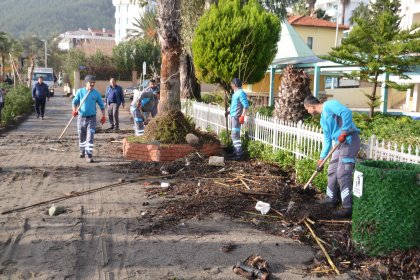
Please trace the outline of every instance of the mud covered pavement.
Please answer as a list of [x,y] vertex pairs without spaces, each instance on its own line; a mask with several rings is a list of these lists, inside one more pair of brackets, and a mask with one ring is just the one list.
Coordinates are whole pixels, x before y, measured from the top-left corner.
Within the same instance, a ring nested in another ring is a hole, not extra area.
[[[121,133],[104,133],[108,123],[95,134],[94,164],[79,158],[75,121],[59,144],[57,139],[70,117],[70,100],[58,94],[47,105],[45,121],[41,120],[32,115],[16,129],[0,135],[0,212],[60,197],[70,198],[56,203],[65,208],[65,213],[55,216],[48,216],[49,204],[0,216],[0,279],[245,279],[232,273],[232,266],[253,254],[259,254],[267,261],[273,279],[309,279],[321,276],[330,279],[367,278],[389,274],[396,278],[411,277],[418,272],[419,252],[408,252],[381,259],[369,258],[356,254],[349,240],[350,224],[346,222],[327,222],[328,215],[316,204],[317,194],[303,194],[290,174],[282,173],[276,167],[256,162],[227,162],[224,167],[209,166],[206,159],[197,154],[169,163],[148,163],[123,160],[120,140],[130,132],[132,125],[127,108],[121,110]],[[335,264],[343,275],[335,276],[302,221],[308,217],[314,221],[313,229],[323,241]],[[273,210],[266,215],[259,214],[254,208],[257,200],[269,202]],[[102,190],[79,196],[70,196],[103,187]],[[161,182],[169,183],[169,187],[162,187]]]

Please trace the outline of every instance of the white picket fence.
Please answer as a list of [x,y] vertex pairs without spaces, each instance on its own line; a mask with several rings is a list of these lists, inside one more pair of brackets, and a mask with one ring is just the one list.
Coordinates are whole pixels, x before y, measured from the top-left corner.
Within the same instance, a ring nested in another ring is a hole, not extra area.
[[[321,129],[312,126],[306,125],[301,122],[297,123],[290,123],[281,121],[276,118],[262,116],[258,114],[254,116],[247,117],[244,124],[249,136],[252,140],[259,141],[265,144],[270,145],[276,150],[280,149],[294,153],[297,158],[307,157],[315,159],[322,148],[323,135]],[[387,141],[378,141],[374,135],[368,139],[362,139],[362,143],[359,155],[366,159],[383,160],[414,163],[419,164],[420,162],[419,148],[410,146],[406,147],[404,145],[400,146]],[[213,131],[217,134],[219,134],[226,129],[225,109],[219,106],[191,101],[182,101],[182,111],[192,118],[198,127]],[[230,130],[230,122],[228,126]]]

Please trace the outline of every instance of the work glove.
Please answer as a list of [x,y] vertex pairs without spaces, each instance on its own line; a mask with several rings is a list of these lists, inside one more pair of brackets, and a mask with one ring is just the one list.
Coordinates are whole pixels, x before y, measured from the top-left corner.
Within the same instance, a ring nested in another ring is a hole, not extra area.
[[317,162],[316,171],[318,172],[322,172],[323,168],[323,165],[321,165],[323,160],[324,159],[319,159]]
[[244,123],[245,118],[242,114],[239,118],[239,123],[242,124]]
[[346,137],[349,135],[345,132],[343,132],[339,135],[338,140],[340,143],[344,143],[346,141]]
[[106,122],[106,117],[104,116],[103,115],[100,121],[102,125]]
[[225,112],[225,117],[227,118],[229,116],[230,112],[228,111]]
[[72,112],[72,116],[75,117],[78,115],[78,111],[77,110],[73,110]]

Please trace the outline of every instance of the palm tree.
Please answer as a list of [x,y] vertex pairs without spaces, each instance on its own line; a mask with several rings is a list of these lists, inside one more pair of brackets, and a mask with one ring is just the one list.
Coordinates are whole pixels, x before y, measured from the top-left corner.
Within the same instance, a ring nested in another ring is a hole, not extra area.
[[296,122],[304,119],[308,114],[303,105],[303,101],[307,96],[311,95],[310,84],[310,79],[306,73],[302,70],[296,70],[290,65],[284,69],[282,76],[281,83],[281,87],[278,98],[275,103],[275,110],[274,114],[280,119],[285,121],[289,121]]
[[4,66],[6,62],[6,58],[8,55],[12,46],[12,40],[7,33],[3,32],[0,32],[0,62],[1,64],[0,75],[4,77]]
[[181,18],[180,14],[181,4],[181,0],[159,0],[158,5],[159,39],[161,47],[162,60],[161,69],[161,83],[159,108],[158,111],[163,112],[173,110],[180,111],[181,107],[180,100],[180,57],[182,52],[180,32],[181,30]]
[[152,7],[147,7],[149,8],[145,8],[144,12],[140,14],[139,18],[135,18],[133,24],[134,28],[128,30],[128,37],[133,40],[140,38],[144,38],[149,39],[156,44],[158,44],[158,34],[157,30],[158,28],[157,13],[156,9]]
[[25,57],[26,58],[27,58],[29,62],[28,69],[28,87],[32,88],[31,87],[31,79],[33,72],[33,70],[36,64],[38,57],[42,57],[43,52],[44,48],[44,44],[38,37],[34,36],[30,36],[22,39],[21,42],[23,49]]

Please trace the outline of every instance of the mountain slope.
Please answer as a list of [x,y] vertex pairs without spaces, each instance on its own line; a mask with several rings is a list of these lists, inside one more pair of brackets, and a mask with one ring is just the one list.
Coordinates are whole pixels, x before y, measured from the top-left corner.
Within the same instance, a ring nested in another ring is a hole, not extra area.
[[104,28],[113,30],[115,26],[115,8],[112,4],[112,0],[16,0],[0,0],[0,30],[17,37],[21,35],[31,34],[35,34],[41,37],[48,37],[53,34],[63,33],[64,31],[76,30],[80,28],[85,29],[89,27],[96,29],[100,29]]

